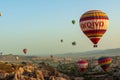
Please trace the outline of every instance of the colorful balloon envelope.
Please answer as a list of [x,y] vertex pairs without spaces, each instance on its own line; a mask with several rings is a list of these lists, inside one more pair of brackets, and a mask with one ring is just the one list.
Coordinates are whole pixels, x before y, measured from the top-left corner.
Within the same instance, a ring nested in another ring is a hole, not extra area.
[[87,69],[88,65],[88,62],[85,60],[79,60],[77,63],[78,68],[83,72]]
[[91,41],[94,45],[94,47],[97,47],[97,45],[101,38],[107,30],[108,28],[109,23],[109,19],[107,15],[107,14],[100,10],[92,10],[85,12],[81,17],[79,21],[80,25],[80,27],[83,32]]
[[28,51],[25,47],[23,50],[23,51],[25,55]]
[[98,63],[104,71],[107,71],[110,66],[110,65],[112,62],[112,58],[108,57],[101,57],[98,59]]

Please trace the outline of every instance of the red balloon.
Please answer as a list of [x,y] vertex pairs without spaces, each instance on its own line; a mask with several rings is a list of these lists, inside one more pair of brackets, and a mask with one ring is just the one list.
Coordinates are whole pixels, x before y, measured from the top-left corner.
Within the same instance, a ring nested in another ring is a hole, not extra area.
[[24,49],[23,50],[24,54],[26,54],[28,50],[26,48]]
[[84,72],[88,66],[88,62],[85,60],[79,60],[77,63],[78,69],[79,67],[81,71]]

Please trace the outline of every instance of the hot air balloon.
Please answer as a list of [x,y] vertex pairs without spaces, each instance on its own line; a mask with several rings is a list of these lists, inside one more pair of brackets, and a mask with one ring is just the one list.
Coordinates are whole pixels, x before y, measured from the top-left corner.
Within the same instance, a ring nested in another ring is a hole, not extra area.
[[76,44],[75,40],[74,42],[73,40],[72,45],[75,46]]
[[0,11],[0,16],[2,16],[2,13]]
[[72,20],[72,24],[75,24],[75,20]]
[[91,10],[86,12],[81,16],[81,17],[79,21],[80,25],[80,27],[83,32],[91,41],[94,45],[94,47],[97,47],[97,45],[101,38],[107,30],[109,23],[109,19],[107,15],[107,14],[100,10]]
[[23,50],[24,54],[26,54],[28,50],[25,48]]
[[85,60],[79,60],[77,63],[78,69],[79,67],[82,72],[83,72],[87,69],[88,65],[88,62]]
[[20,57],[16,56],[16,60],[19,60],[19,58]]
[[52,55],[50,55],[50,58],[53,59],[55,57]]
[[107,71],[109,67],[112,62],[112,58],[108,57],[101,57],[98,59],[98,63],[104,71]]
[[62,44],[63,40],[63,39],[60,40]]

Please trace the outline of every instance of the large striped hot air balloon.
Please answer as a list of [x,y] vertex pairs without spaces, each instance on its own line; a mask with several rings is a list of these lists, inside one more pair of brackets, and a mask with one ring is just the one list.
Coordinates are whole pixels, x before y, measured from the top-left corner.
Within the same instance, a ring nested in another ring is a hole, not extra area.
[[98,59],[98,63],[104,71],[107,71],[109,67],[112,62],[112,58],[108,57],[101,57]]
[[83,72],[85,71],[88,66],[88,62],[85,60],[79,60],[77,63],[78,68]]
[[97,47],[97,44],[103,35],[106,31],[108,27],[109,22],[109,18],[108,18],[107,14],[100,10],[91,10],[86,12],[81,16],[81,17],[79,21],[81,29],[86,36],[91,40],[94,45],[94,47]]

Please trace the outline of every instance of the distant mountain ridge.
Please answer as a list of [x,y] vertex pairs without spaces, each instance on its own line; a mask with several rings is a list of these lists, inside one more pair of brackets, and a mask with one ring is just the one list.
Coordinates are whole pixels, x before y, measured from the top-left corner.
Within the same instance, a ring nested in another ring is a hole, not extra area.
[[[93,57],[108,56],[120,56],[120,48],[114,48],[116,49],[111,49],[99,50],[95,50],[83,52],[68,53],[60,54],[54,54],[55,57],[64,57],[79,58],[88,58]],[[43,56],[35,56],[36,55],[32,56],[27,55],[29,56],[19,55],[7,54],[9,55],[0,55],[0,61],[6,61],[11,62],[16,61],[16,56],[19,56],[20,59],[18,60],[22,62],[23,61],[29,61],[34,58],[38,58],[39,57],[39,58]],[[42,57],[45,58],[49,58],[50,55],[46,55],[48,56]]]
[[120,56],[120,48],[114,48],[116,49],[112,49],[100,50],[95,50],[83,52],[69,53],[62,54],[58,54],[55,56],[62,57],[75,57],[73,58],[77,57],[75,58],[80,57],[94,57],[107,56]]

